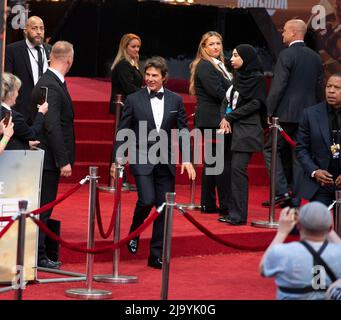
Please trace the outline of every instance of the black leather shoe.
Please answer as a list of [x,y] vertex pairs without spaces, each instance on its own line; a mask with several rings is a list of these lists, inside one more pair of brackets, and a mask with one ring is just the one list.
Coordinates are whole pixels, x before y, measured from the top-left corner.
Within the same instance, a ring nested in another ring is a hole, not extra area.
[[221,222],[226,223],[228,218],[227,216],[222,216],[216,220],[220,221],[218,222]]
[[138,250],[139,242],[139,237],[137,237],[133,239],[128,242],[127,245],[128,251],[132,254],[136,254]]
[[61,262],[55,262],[47,258],[46,259],[42,259],[38,261],[38,267],[40,267],[52,269],[59,269],[61,265]]
[[158,269],[162,269],[162,258],[151,256],[149,256],[148,259],[148,266],[154,268]]
[[[291,202],[291,197],[286,192],[286,194],[275,196],[275,205],[280,205],[282,207],[290,206]],[[262,201],[262,206],[267,207],[271,206],[270,205],[270,201],[268,200],[263,202]]]
[[248,223],[245,221],[236,221],[232,219],[229,217],[225,217],[225,221],[223,221],[231,225],[236,226],[246,225]]
[[211,208],[213,207],[201,206],[201,213],[206,214],[219,213],[219,209],[215,207]]

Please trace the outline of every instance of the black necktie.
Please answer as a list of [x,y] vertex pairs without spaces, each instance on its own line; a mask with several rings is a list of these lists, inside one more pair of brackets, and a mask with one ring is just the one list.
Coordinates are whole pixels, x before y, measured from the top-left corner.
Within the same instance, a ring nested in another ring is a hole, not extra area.
[[164,94],[163,92],[159,92],[151,91],[149,95],[151,100],[152,98],[156,97],[161,100],[162,99]]
[[38,72],[39,78],[42,76],[43,72],[43,63],[42,54],[40,46],[36,46],[35,49],[37,50],[38,54]]

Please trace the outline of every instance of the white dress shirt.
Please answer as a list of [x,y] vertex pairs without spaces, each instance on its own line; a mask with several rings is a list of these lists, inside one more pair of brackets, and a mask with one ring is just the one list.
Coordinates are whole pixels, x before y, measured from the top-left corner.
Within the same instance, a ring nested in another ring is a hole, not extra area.
[[[26,41],[27,49],[31,65],[33,76],[34,84],[35,86],[39,79],[38,60],[38,53],[33,44],[27,39],[24,41]],[[44,48],[43,45],[40,45],[41,50],[42,54],[43,66],[43,73],[45,73],[48,67],[48,62],[46,53]]]
[[302,40],[294,40],[296,41],[292,41],[289,45],[289,47],[296,43],[304,43],[304,41]]
[[[163,119],[164,113],[164,97],[163,95],[162,99],[155,97],[151,99],[150,99],[153,115],[156,128],[157,132],[161,131],[160,130]],[[164,88],[162,86],[161,89],[157,92],[164,92]],[[148,93],[150,94],[150,90],[151,91],[147,86]]]
[[225,78],[229,79],[231,82],[232,78],[232,74],[228,72],[223,62],[215,58],[212,58],[213,62],[216,64],[223,74]]
[[48,69],[56,75],[63,84],[65,81],[65,79],[63,75],[57,70],[50,67]]

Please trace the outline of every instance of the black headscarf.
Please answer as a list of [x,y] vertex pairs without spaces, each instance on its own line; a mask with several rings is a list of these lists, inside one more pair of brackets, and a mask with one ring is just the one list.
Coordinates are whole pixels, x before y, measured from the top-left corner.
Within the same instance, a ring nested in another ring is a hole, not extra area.
[[233,81],[234,89],[240,93],[239,103],[245,103],[254,99],[256,99],[262,102],[264,108],[266,108],[266,88],[264,76],[262,67],[259,59],[255,49],[253,46],[246,44],[241,44],[235,48],[239,55],[243,59],[243,64],[241,68],[236,71],[235,77]]

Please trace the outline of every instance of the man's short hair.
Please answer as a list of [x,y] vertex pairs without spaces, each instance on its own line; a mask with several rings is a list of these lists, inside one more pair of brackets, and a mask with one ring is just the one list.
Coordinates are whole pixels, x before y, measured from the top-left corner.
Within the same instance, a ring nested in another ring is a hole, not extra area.
[[50,56],[57,60],[63,59],[73,54],[73,45],[70,43],[66,41],[57,41],[52,47]]
[[337,77],[341,78],[341,72],[337,72],[333,74],[329,77],[331,78],[332,77]]
[[316,201],[313,201],[301,207],[299,211],[299,222],[301,226],[305,229],[309,231],[318,232],[328,231],[332,225],[332,221],[331,214],[326,205]]
[[147,60],[144,67],[144,71],[145,73],[147,69],[151,67],[153,67],[160,70],[161,72],[162,77],[164,77],[167,81],[168,75],[168,67],[165,59],[159,56],[155,56]]

